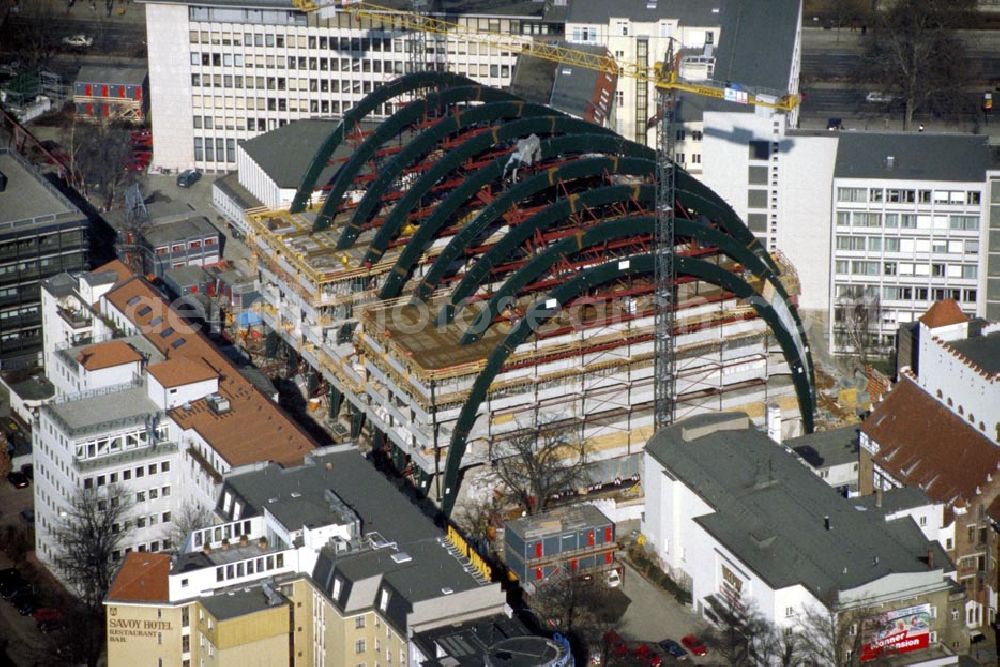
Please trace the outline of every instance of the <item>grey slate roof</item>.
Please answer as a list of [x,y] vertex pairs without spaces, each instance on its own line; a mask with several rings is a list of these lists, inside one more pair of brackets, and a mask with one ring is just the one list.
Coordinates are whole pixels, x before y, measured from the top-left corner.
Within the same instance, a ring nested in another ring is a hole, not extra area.
[[78,287],[78,281],[67,273],[61,273],[41,281],[44,287],[50,294],[56,297],[62,297],[69,296]]
[[142,230],[143,237],[153,246],[161,245],[192,238],[202,238],[212,236],[219,237],[220,233],[208,219],[202,216],[194,216],[182,220],[170,221],[152,225]]
[[657,0],[654,7],[650,7],[651,2],[647,0],[618,0],[614,3],[603,0],[568,0],[569,8],[566,19],[567,23],[606,24],[613,18],[626,18],[638,22],[656,22],[661,19],[677,19],[682,26],[714,27],[720,24],[720,10],[724,0]]
[[[769,440],[766,435],[749,427],[748,419],[736,430],[711,430],[735,416],[731,414],[711,414],[687,419],[654,435],[645,448],[647,453],[717,510],[695,520],[773,588],[802,584],[820,598],[866,584],[892,573],[914,573],[930,571],[924,559],[930,544],[911,519],[887,523],[873,513],[860,511],[797,461],[795,454]],[[705,429],[699,437],[690,435],[692,429]],[[830,529],[824,523],[828,516]]]
[[273,608],[263,591],[262,587],[259,583],[246,589],[242,588],[218,592],[214,595],[202,596],[199,600],[203,607],[218,620],[225,620]]
[[[323,141],[337,128],[339,122],[331,119],[302,119],[242,142],[241,145],[249,157],[265,171],[280,188],[296,188],[301,181],[309,165],[309,160]],[[334,169],[328,166],[322,173],[317,183],[324,184],[333,176]]]
[[869,511],[879,514],[892,514],[904,510],[930,505],[936,503],[925,492],[916,487],[898,487],[884,491],[882,495],[882,502],[881,507],[876,507],[877,498],[875,494],[853,498],[850,502],[856,506],[864,507]]
[[[340,599],[333,601],[342,607],[372,607],[380,581],[394,590],[387,615],[400,627],[405,627],[406,614],[415,602],[443,596],[442,589],[449,588],[456,592],[479,587],[479,583],[441,543],[446,540],[441,529],[354,449],[311,456],[304,465],[286,469],[271,463],[260,470],[228,477],[224,486],[247,505],[242,516],[261,514],[265,507],[292,531],[307,522],[332,521],[331,509],[323,500],[326,491],[331,490],[360,520],[361,536],[376,532],[397,547],[372,549],[363,544],[358,550],[336,553],[329,547],[321,551],[312,579],[332,597],[334,574],[345,580]],[[408,562],[396,562],[391,556],[399,551],[412,557]],[[295,500],[312,505],[293,505],[292,493],[300,494]],[[226,517],[220,506],[216,512]]]
[[83,65],[74,80],[79,83],[103,83],[121,85],[142,85],[147,78],[147,68],[87,65]]
[[799,24],[799,0],[726,0],[722,9],[721,31],[713,78],[718,81],[738,83],[748,86],[773,89],[781,93],[786,93],[792,68],[795,39]]
[[849,463],[858,461],[858,431],[854,426],[826,431],[819,431],[787,440],[786,445],[813,468],[820,468]]
[[[508,660],[501,663],[504,667],[527,667],[542,664],[549,664],[557,655],[552,646],[542,638],[535,636],[517,618],[498,615],[476,619],[459,624],[442,626],[414,634],[413,641],[425,656],[430,656],[430,661],[422,663],[421,667],[434,667],[446,665],[453,667],[480,667],[486,663],[492,648],[502,643],[507,649],[516,648]],[[443,652],[444,656],[437,657]]]
[[966,357],[980,369],[991,374],[1000,373],[1000,331],[983,336],[975,336],[960,340],[952,341],[945,343]]
[[[839,142],[834,176],[840,178],[885,178],[905,180],[931,180],[965,182],[984,182],[989,156],[988,138],[983,135],[937,134],[912,132],[876,133],[847,131],[839,133]],[[887,164],[887,156],[895,157],[895,165],[891,170]]]

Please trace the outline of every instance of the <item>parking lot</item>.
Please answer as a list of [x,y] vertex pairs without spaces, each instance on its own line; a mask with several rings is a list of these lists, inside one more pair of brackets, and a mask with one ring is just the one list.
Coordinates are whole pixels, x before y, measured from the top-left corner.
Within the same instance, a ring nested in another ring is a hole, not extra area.
[[[643,642],[652,645],[665,639],[672,639],[678,641],[684,636],[691,633],[703,638],[708,624],[668,593],[647,580],[627,563],[624,563],[623,592],[631,601],[619,627],[618,631],[626,640]],[[724,664],[710,654],[703,657],[689,656],[689,663],[706,665],[719,665]]]

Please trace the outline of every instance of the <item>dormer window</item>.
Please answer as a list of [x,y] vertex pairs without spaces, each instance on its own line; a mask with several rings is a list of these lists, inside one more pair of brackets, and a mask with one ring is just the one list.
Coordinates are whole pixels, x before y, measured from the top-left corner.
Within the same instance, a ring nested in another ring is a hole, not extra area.
[[386,612],[389,600],[390,594],[387,588],[383,588],[380,593],[379,607],[382,612]]
[[342,585],[343,583],[341,578],[335,577],[333,584],[333,591],[332,596],[334,600],[339,600],[342,589]]

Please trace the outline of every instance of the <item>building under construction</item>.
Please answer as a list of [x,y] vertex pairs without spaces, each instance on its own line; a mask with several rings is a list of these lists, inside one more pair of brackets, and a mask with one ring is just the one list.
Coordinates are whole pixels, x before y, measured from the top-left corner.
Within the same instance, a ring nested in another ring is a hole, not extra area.
[[[296,160],[297,189],[285,188],[287,209],[247,209],[241,221],[258,261],[264,320],[329,384],[328,406],[331,416],[349,419],[355,435],[367,421],[374,442],[426,492],[450,510],[466,470],[488,461],[491,444],[540,427],[559,428],[587,442],[589,459],[609,459],[640,451],[653,431],[654,362],[653,237],[655,218],[655,153],[606,129],[446,72],[410,74],[375,90],[308,151],[299,152],[290,138],[287,155],[241,156],[240,185],[259,200],[290,160]],[[727,204],[680,169],[676,175],[676,314],[672,339],[676,418],[716,410],[740,410],[763,422],[766,404],[780,404],[787,434],[811,430],[814,401],[812,365],[794,304],[799,286],[779,258],[769,255]],[[398,111],[373,129],[364,131],[367,115],[390,102]]]

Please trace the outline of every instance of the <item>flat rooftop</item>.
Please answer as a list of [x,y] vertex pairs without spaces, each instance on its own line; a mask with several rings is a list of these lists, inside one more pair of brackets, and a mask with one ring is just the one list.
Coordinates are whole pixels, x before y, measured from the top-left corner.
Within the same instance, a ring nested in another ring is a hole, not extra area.
[[657,433],[646,445],[647,453],[715,510],[694,520],[774,589],[803,584],[818,597],[855,588],[895,573],[922,573],[940,569],[949,562],[942,549],[932,569],[924,559],[928,548],[936,548],[910,519],[887,522],[872,512],[862,511],[798,462],[796,455],[752,427],[747,416],[741,413],[720,413],[689,418]]
[[858,461],[858,429],[853,426],[825,431],[819,431],[787,440],[785,444],[813,468],[822,468],[850,463]]
[[[50,216],[78,216],[82,222],[84,215],[36,170],[30,165],[6,149],[0,149],[0,171],[8,178],[6,189],[0,193],[0,235],[8,233],[15,222],[22,222],[26,224],[35,219]],[[54,220],[50,219],[36,222],[51,222]]]
[[231,590],[216,591],[214,595],[203,596],[199,598],[200,604],[214,617],[220,621],[226,620],[271,609],[288,603],[288,600],[275,591],[270,599],[265,592],[261,583]]
[[522,537],[537,537],[559,533],[578,531],[597,526],[602,526],[612,523],[610,519],[594,506],[587,504],[562,507],[539,514],[510,521],[506,525],[507,529]]
[[148,398],[145,384],[118,392],[47,405],[43,408],[60,420],[71,430],[84,432],[98,427],[109,422],[142,423],[146,417],[160,412],[158,406]]

